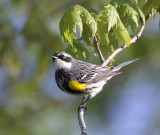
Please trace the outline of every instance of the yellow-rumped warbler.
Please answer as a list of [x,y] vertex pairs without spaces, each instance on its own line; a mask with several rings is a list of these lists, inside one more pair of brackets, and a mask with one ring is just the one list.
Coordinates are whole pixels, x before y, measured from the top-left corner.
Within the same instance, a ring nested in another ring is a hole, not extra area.
[[57,84],[61,90],[67,93],[75,95],[86,96],[86,101],[92,98],[98,93],[102,90],[103,87],[107,82],[110,79],[114,76],[121,73],[119,71],[122,67],[127,65],[138,60],[138,59],[131,60],[126,62],[109,67],[104,67],[85,62],[75,59],[70,55],[64,52],[58,52],[54,54],[53,54],[52,58],[53,60],[55,71],[55,79]]

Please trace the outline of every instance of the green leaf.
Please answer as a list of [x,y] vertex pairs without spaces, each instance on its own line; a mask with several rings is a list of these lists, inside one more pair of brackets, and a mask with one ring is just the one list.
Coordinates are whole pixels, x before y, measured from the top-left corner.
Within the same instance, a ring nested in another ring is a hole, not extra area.
[[[105,5],[98,15],[97,18],[97,26],[98,28],[97,33],[98,33],[100,37],[100,41],[102,44],[106,44],[106,46],[109,42],[108,34],[113,31],[115,38],[118,42],[119,42],[123,41],[125,45],[126,44],[128,47],[130,44],[130,36],[128,32],[121,21],[118,13],[115,7],[110,4],[106,4],[108,5]],[[116,3],[115,5],[117,5]]]
[[97,16],[97,32],[99,35],[100,44],[104,45],[108,45],[109,44],[109,40],[108,36],[109,32],[114,25],[116,25],[118,16],[117,12],[113,6],[109,4],[105,5]]
[[85,23],[83,26],[83,28],[84,26],[82,35],[84,42],[87,44],[85,45],[91,46],[90,35],[91,35],[90,30],[86,25]]
[[133,3],[138,4],[138,0],[128,0]]
[[116,26],[114,26],[113,30],[114,36],[115,34],[115,39],[120,42],[122,41],[122,38],[124,43],[124,44],[128,46],[129,48],[131,38],[130,37],[129,33],[128,32],[120,20],[119,20]]
[[143,10],[146,16],[148,13],[151,13],[153,17],[157,11],[160,7],[160,1],[158,0],[148,0],[146,4],[144,5]]
[[116,10],[112,5],[108,4],[106,5],[104,5],[103,9],[101,11],[98,15],[97,20],[99,22],[104,22],[102,23],[106,24],[107,27],[106,27],[108,31],[109,32],[112,27],[117,23],[117,20],[119,16]]
[[141,17],[143,24],[144,26],[146,21],[145,20],[145,16],[142,10],[137,6],[136,5],[136,9],[138,13],[139,17]]
[[99,34],[99,38],[98,38],[100,42],[101,45],[108,45],[109,44],[109,40],[108,33],[109,35],[108,30],[106,27],[106,24],[105,24],[101,21],[97,23],[97,29],[98,27],[97,33]]
[[73,42],[74,46],[73,47],[69,46],[67,47],[66,52],[70,54],[76,58],[82,60],[89,59],[90,55],[90,52],[88,50],[82,43],[78,42],[76,41],[78,40],[74,40]]
[[120,7],[120,13],[121,11],[120,16],[122,16],[122,17],[125,23],[126,21],[128,25],[130,22],[130,20],[134,22],[137,28],[138,26],[138,13],[137,13],[135,9],[134,11],[134,8],[130,6],[126,3],[122,3]]
[[94,9],[90,9],[88,10],[89,12],[96,21],[97,15],[99,12],[96,10]]
[[89,44],[89,42],[90,38],[94,36],[97,30],[97,25],[93,17],[92,16],[86,9],[79,5],[75,5],[67,10],[62,17],[60,21],[59,28],[60,26],[60,31],[62,38],[65,43],[70,43],[73,47],[73,41],[76,39],[77,29],[78,28],[80,36],[82,36],[82,37],[87,44]]
[[[113,2],[112,0],[112,5],[119,5],[115,7],[117,8],[117,10],[122,21],[125,26],[126,27],[131,26],[131,27],[134,32],[136,26],[137,27],[139,26],[139,22],[142,21],[145,26],[145,17],[143,13],[139,7],[135,4],[131,2],[123,0],[119,1],[118,0],[114,0]],[[140,19],[141,17],[141,21]]]

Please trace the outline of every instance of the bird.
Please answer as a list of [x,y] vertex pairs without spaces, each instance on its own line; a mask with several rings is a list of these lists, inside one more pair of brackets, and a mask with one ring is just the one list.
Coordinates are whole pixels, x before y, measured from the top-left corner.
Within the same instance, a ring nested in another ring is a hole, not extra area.
[[131,60],[115,65],[108,67],[109,66],[104,66],[93,64],[79,60],[78,60],[74,58],[69,54],[65,52],[61,51],[59,52],[57,52],[52,55],[53,64],[55,71],[55,80],[59,88],[63,91],[69,94],[74,95],[81,96],[85,97],[82,104],[80,105],[84,105],[89,99],[91,99],[97,95],[103,88],[103,87],[107,82],[109,80],[114,76],[122,73],[123,72],[119,71],[121,68],[125,66],[138,60],[140,60],[138,58],[136,59]]

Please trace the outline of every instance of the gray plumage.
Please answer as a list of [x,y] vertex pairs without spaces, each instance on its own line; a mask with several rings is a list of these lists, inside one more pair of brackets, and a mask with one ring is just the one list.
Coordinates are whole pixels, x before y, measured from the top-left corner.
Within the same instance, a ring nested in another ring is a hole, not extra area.
[[[140,59],[136,59],[124,62],[120,64],[115,65],[110,67],[102,67],[102,66],[89,63],[74,59],[72,56],[64,52],[59,52],[57,53],[56,53],[52,56],[54,65],[55,67],[55,78],[59,88],[66,92],[70,94],[77,95],[83,95],[87,96],[87,100],[92,98],[98,93],[102,90],[103,87],[107,82],[110,79],[114,76],[121,73],[119,70],[123,67]],[[86,84],[86,88],[82,90],[72,89],[72,88],[68,86],[70,80],[75,80],[81,84]]]

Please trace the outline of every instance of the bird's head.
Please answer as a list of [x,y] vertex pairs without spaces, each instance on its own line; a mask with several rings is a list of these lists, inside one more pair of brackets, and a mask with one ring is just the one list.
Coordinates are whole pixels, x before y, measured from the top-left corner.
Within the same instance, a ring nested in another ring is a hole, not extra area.
[[57,52],[53,54],[52,57],[55,70],[55,71],[61,69],[70,69],[72,67],[72,63],[73,57],[70,55],[64,52]]

